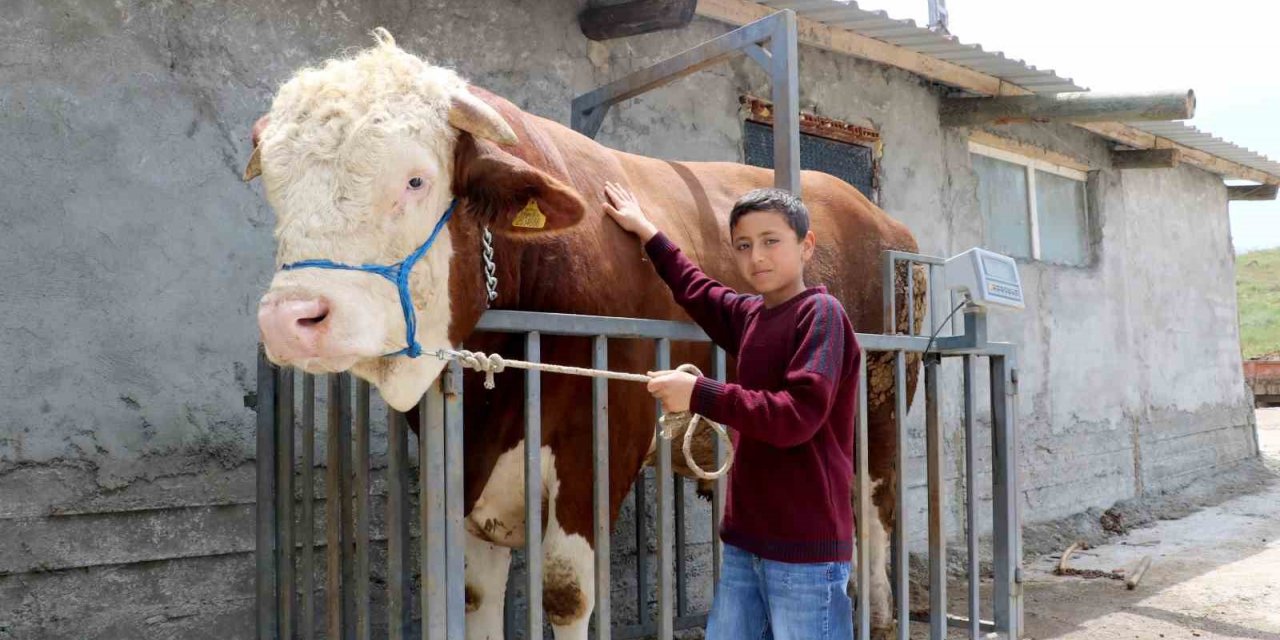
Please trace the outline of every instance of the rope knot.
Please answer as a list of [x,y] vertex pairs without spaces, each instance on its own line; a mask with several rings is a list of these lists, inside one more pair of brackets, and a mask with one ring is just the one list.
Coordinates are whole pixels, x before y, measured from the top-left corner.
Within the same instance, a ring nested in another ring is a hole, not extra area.
[[495,388],[494,374],[503,372],[506,367],[506,361],[498,354],[486,354],[482,352],[475,352],[464,350],[453,352],[458,362],[463,366],[485,374],[484,388],[491,390]]

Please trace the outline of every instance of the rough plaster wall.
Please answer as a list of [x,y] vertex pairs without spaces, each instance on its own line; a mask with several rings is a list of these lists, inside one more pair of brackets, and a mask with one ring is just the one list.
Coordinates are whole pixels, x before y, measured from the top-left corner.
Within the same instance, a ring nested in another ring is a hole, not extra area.
[[[271,274],[271,216],[256,186],[239,182],[250,127],[280,83],[297,67],[370,42],[369,29],[387,24],[403,45],[448,65],[531,111],[566,123],[570,97],[727,31],[726,26],[699,19],[683,31],[591,44],[577,32],[575,1],[387,2],[95,2],[10,2],[0,29],[0,140],[13,152],[0,159],[6,190],[0,222],[0,301],[9,312],[0,327],[0,358],[15,364],[0,384],[0,637],[250,637],[252,602],[253,411],[244,405],[254,386],[254,302]],[[1020,445],[1025,516],[1032,521],[1058,517],[1151,490],[1166,489],[1252,453],[1239,361],[1224,190],[1216,176],[1185,169],[1101,173],[1095,180],[1098,259],[1084,269],[1022,264],[1030,301],[1026,314],[993,318],[992,336],[1021,344]],[[879,128],[885,142],[881,180],[884,209],[913,228],[925,253],[951,254],[983,242],[963,130],[947,131],[936,124],[937,89],[907,73],[802,47],[801,104],[806,110]],[[739,93],[769,97],[767,78],[743,57],[617,107],[607,117],[600,141],[619,149],[669,158],[740,161]],[[1108,166],[1104,143],[1072,127],[1003,127],[1003,132]],[[959,376],[950,363],[942,383],[952,490],[960,491]],[[628,508],[615,536],[617,612],[626,619],[630,538]],[[705,591],[707,530],[691,533],[693,593]],[[921,412],[912,415],[912,478],[923,478]],[[923,533],[923,491],[910,480],[916,537]],[[989,472],[978,479],[984,506],[989,504]],[[690,521],[706,519],[706,510],[691,501]]]

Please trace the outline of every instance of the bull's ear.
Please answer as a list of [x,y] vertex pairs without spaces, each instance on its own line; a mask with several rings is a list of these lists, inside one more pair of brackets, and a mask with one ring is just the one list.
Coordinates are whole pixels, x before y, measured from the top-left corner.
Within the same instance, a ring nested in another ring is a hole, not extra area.
[[263,115],[256,121],[252,131],[252,140],[253,150],[244,170],[242,178],[246,183],[261,175],[261,166],[260,162],[261,148],[260,142],[262,132],[269,123],[269,116]]
[[469,210],[496,233],[513,234],[544,234],[571,228],[581,220],[587,206],[576,190],[556,178],[503,150],[493,143],[463,132],[458,138],[452,187],[455,195],[466,200]]

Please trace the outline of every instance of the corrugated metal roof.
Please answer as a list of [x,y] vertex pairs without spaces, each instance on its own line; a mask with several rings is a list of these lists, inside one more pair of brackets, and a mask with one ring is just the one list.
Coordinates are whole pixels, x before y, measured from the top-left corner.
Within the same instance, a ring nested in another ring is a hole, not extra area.
[[1217,157],[1267,173],[1280,178],[1280,163],[1249,149],[1231,143],[1178,121],[1166,121],[1164,122],[1137,122],[1125,123],[1132,127],[1165,138],[1182,145],[1208,153]]
[[792,9],[800,17],[844,29],[1007,81],[1039,94],[1047,94],[1087,90],[1069,79],[1060,77],[1053,70],[1041,70],[1023,61],[1007,57],[1001,52],[984,51],[980,45],[962,43],[954,36],[936,32],[918,25],[912,20],[900,20],[889,17],[887,12],[863,10],[853,1],[823,0],[754,0],[762,5],[778,9]]
[[[986,51],[979,45],[962,43],[954,36],[933,31],[910,20],[893,19],[885,11],[861,9],[854,0],[753,0],[759,4],[777,9],[791,9],[800,17],[847,30],[1004,80],[1038,94],[1049,94],[1088,90],[1077,85],[1069,78],[1062,78],[1052,70],[1042,70],[1000,52]],[[1130,126],[1232,162],[1280,177],[1280,163],[1248,149],[1223,140],[1178,121],[1125,123]]]

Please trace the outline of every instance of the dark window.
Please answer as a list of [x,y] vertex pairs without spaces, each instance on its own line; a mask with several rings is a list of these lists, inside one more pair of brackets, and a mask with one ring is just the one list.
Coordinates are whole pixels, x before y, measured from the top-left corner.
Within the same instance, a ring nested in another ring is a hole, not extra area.
[[[870,199],[875,200],[873,193],[873,155],[870,147],[802,133],[800,137],[800,156],[802,169],[819,171],[833,175],[851,184]],[[773,169],[773,126],[752,121],[746,121],[744,138],[745,158],[747,164]]]

